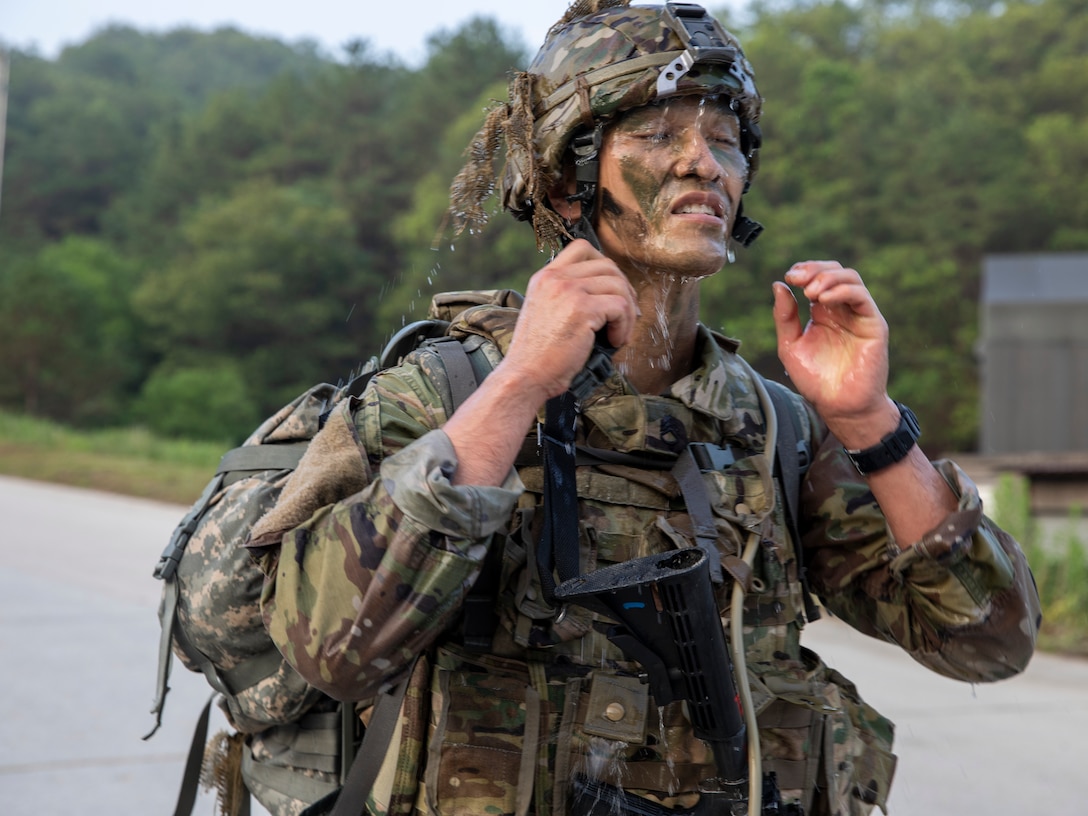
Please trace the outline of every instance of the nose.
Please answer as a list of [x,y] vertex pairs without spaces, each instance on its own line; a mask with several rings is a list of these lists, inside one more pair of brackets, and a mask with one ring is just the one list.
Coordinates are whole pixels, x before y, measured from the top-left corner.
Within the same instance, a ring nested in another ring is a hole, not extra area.
[[725,170],[714,154],[706,137],[698,128],[690,128],[681,142],[681,151],[675,166],[675,174],[680,177],[695,176],[708,181],[716,181],[724,175]]

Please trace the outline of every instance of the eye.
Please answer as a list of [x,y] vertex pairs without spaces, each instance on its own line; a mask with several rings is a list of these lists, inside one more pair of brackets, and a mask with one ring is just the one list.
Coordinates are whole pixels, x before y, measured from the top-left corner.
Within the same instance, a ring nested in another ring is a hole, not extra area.
[[731,131],[722,131],[708,134],[708,140],[713,143],[725,147],[737,147],[739,144],[739,138],[737,134]]
[[672,138],[672,132],[670,128],[662,126],[654,126],[638,129],[633,135],[638,139],[649,143],[655,145],[666,143]]

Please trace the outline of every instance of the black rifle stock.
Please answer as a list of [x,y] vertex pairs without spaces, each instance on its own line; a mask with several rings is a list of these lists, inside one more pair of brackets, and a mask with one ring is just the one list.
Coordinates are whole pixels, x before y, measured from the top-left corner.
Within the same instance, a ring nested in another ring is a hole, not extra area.
[[[700,802],[688,810],[669,809],[610,785],[578,775],[572,782],[575,816],[616,816],[629,813],[639,816],[687,815],[692,816],[742,816],[747,813],[748,791],[747,736],[719,611],[714,597],[706,552],[693,548],[633,559],[561,583],[554,594],[560,603],[575,603],[617,622],[605,627],[606,636],[644,669],[651,693],[658,705],[685,699],[695,735],[710,744],[719,775],[700,784]],[[772,774],[761,780],[764,814],[780,813],[780,801]]]

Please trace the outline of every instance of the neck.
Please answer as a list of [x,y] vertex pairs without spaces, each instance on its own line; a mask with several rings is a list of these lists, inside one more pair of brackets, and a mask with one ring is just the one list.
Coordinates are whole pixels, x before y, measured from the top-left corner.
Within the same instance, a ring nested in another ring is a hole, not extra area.
[[640,313],[632,340],[615,354],[614,361],[617,368],[641,394],[661,394],[677,380],[691,372],[695,359],[699,305],[699,281],[694,279],[686,281],[670,278],[636,285]]

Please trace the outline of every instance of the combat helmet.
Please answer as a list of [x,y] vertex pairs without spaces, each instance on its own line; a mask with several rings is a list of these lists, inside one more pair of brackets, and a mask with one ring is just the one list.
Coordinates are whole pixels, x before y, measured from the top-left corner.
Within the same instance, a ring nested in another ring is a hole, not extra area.
[[[762,104],[751,68],[738,41],[698,4],[682,2],[633,7],[628,0],[575,0],[561,20],[550,29],[544,43],[527,70],[512,76],[507,102],[493,109],[466,152],[469,160],[452,184],[450,214],[457,232],[487,220],[481,204],[495,189],[493,158],[504,139],[507,153],[500,188],[503,207],[522,220],[531,220],[539,246],[556,248],[573,234],[593,238],[591,223],[596,202],[597,156],[604,127],[619,114],[676,95],[714,96],[726,100],[739,117],[742,149],[748,161],[746,192],[757,169],[761,137],[758,125]],[[578,187],[575,197],[582,202],[584,217],[572,230],[547,204],[547,193],[560,181],[569,149],[574,152]],[[731,237],[747,247],[763,228],[738,211]]]

